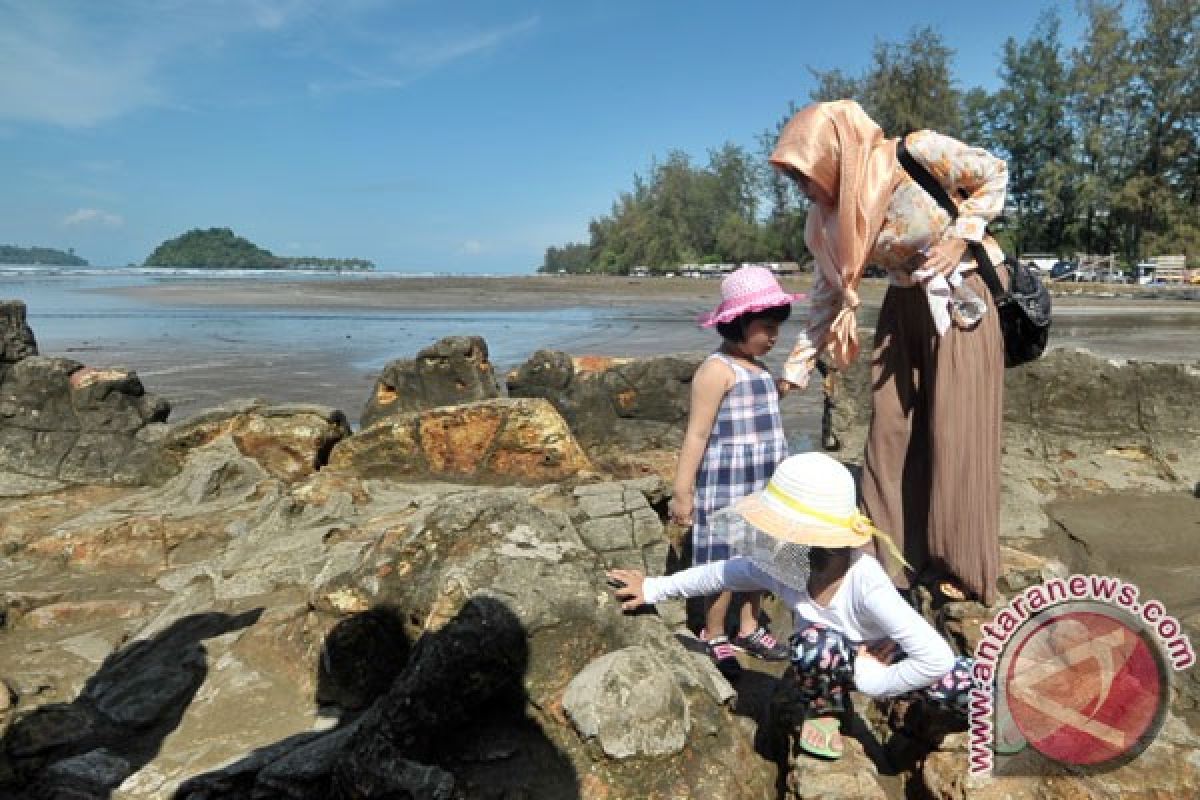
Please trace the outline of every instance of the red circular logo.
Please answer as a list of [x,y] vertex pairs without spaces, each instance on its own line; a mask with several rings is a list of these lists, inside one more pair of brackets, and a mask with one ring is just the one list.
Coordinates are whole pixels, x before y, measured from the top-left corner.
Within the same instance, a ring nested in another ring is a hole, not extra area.
[[1004,693],[1011,719],[1031,746],[1050,759],[1072,765],[1094,767],[1138,755],[1156,735],[1165,717],[1169,674],[1160,651],[1142,628],[1117,609],[1097,603],[1074,603],[1039,616],[1028,627],[1028,634],[1020,630],[1003,676]]

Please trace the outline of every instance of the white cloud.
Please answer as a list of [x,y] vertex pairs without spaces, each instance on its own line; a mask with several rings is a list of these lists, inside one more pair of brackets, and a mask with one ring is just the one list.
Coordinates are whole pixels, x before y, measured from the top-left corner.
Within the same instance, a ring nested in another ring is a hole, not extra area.
[[91,126],[141,107],[159,102],[163,95],[154,80],[154,60],[145,53],[130,51],[119,46],[107,47],[72,21],[47,10],[54,7],[37,4],[0,4],[0,13],[5,21],[0,32],[0,116],[19,122],[44,122],[69,127]]
[[315,94],[328,94],[356,91],[399,89],[440,68],[460,60],[498,48],[510,40],[536,29],[540,23],[540,17],[534,16],[518,22],[490,29],[449,36],[410,38],[400,41],[376,43],[384,46],[385,54],[384,63],[379,67],[366,67],[356,63],[347,63],[335,58],[328,59],[350,77],[339,80],[325,80],[309,82],[309,91]]
[[458,251],[459,255],[473,256],[483,254],[486,250],[485,246],[477,240],[472,240],[474,239],[463,242]]
[[535,16],[516,23],[489,30],[480,31],[439,41],[422,43],[396,49],[391,55],[392,60],[402,65],[410,65],[423,69],[433,69],[475,54],[497,48],[506,41],[536,28],[539,23],[539,18]]
[[[242,73],[265,83],[253,88],[275,99],[282,96],[271,80],[293,81],[297,95],[307,86],[312,94],[401,88],[453,62],[492,51],[535,29],[541,22],[537,16],[490,28],[447,33],[409,22],[406,4],[382,0],[126,0],[120,2],[0,0],[0,122],[48,124],[71,128],[92,127],[148,107],[189,109],[215,102],[235,106],[244,100],[217,76]],[[267,58],[287,58],[289,68],[273,74]]]
[[166,67],[202,51],[222,51],[231,35],[248,34],[277,37],[287,27],[306,20],[325,3],[334,11],[339,7],[330,0],[220,0],[198,3],[187,0],[125,0],[115,3],[96,3],[92,0],[57,0],[52,3],[0,0],[0,118],[22,123],[45,123],[66,127],[92,127],[148,106],[187,107],[186,99],[173,98]]
[[64,226],[91,225],[99,225],[107,227],[121,227],[124,223],[124,219],[120,215],[92,208],[80,208],[64,218],[61,223]]

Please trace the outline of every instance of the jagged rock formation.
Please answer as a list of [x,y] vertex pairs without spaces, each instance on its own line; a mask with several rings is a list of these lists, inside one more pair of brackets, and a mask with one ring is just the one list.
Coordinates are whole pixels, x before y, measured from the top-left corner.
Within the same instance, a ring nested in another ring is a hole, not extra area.
[[170,408],[164,399],[146,393],[135,372],[118,369],[92,369],[70,359],[38,356],[34,336],[26,323],[24,303],[12,301],[0,304],[0,473],[9,473],[7,491],[47,490],[66,484],[142,485],[157,479],[157,444]]
[[364,428],[389,416],[490,399],[501,396],[493,367],[489,361],[486,342],[479,336],[457,336],[445,338],[419,351],[414,359],[399,359],[386,364],[361,415],[361,423]]
[[553,403],[585,446],[604,446],[637,451],[677,447],[689,406],[691,378],[702,358],[671,356],[636,359],[602,358],[574,358],[560,351],[541,350],[533,354],[528,361],[510,373],[506,379],[509,395],[515,397],[542,397]]
[[368,477],[407,480],[422,478],[494,483],[539,483],[564,480],[590,467],[589,461],[561,417],[548,402],[529,399],[498,399],[409,413],[389,415],[335,446],[330,456],[330,467]]
[[[755,671],[732,688],[684,633],[682,606],[662,605],[655,613],[622,614],[602,578],[605,567],[624,566],[659,572],[679,562],[661,521],[667,487],[658,479],[617,480],[594,456],[678,443],[694,360],[590,361],[539,353],[508,379],[513,399],[462,396],[487,389],[486,347],[466,340],[390,385],[412,387],[418,410],[388,412],[353,435],[340,412],[320,407],[236,403],[177,425],[157,427],[135,488],[107,480],[0,498],[0,796],[76,798],[500,798],[685,797],[758,798],[1194,796],[1200,790],[1199,739],[1181,715],[1196,698],[1195,683],[1184,683],[1160,736],[1135,762],[1103,775],[1046,775],[1046,763],[1029,763],[1028,773],[967,779],[964,737],[902,702],[878,706],[855,696],[857,737],[840,763],[819,762],[798,752],[789,695],[778,692],[766,718],[750,701],[773,693],[775,674]],[[1055,496],[1123,488],[1177,491],[1198,475],[1197,423],[1169,397],[1196,397],[1195,369],[1100,363],[1079,354],[1053,354],[1028,368],[1009,372],[1002,590],[1008,594],[1089,562],[1051,545],[1088,532],[1059,532],[1044,503]],[[993,609],[954,603],[936,609],[922,596],[929,614],[958,647],[968,650]],[[20,309],[7,311],[0,385],[27,362],[44,371]],[[861,372],[844,383],[838,398],[839,434],[852,454],[866,422]],[[93,418],[114,429],[134,417],[115,412]],[[134,397],[117,378],[107,396]],[[458,405],[429,408],[444,390]]]

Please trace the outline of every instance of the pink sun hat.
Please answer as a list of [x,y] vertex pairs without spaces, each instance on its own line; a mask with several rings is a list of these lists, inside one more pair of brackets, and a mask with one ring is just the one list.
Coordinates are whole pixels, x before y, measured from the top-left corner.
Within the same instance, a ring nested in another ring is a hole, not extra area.
[[742,314],[790,304],[804,299],[806,295],[789,293],[784,291],[771,271],[765,267],[747,266],[738,269],[722,280],[721,287],[722,301],[714,311],[701,315],[698,323],[705,328],[731,321]]

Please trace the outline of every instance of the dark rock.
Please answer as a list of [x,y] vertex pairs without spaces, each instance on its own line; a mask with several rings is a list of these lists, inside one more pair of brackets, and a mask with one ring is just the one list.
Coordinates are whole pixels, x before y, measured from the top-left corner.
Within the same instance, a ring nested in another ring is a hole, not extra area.
[[154,481],[158,468],[158,453],[153,444],[154,436],[145,434],[167,419],[170,406],[162,399],[146,393],[135,373],[119,369],[94,370],[72,360],[29,355],[0,373],[0,471],[24,476],[68,482],[119,485],[142,485]]
[[37,355],[37,347],[34,335],[26,320],[26,306],[20,300],[0,301],[0,374],[4,369],[5,365],[17,362],[29,356]]
[[689,407],[691,378],[702,359],[694,356],[667,356],[643,359],[583,358],[574,359],[562,352],[541,350],[507,376],[508,393],[513,397],[542,397],[554,404],[586,448],[612,448],[639,451],[653,449],[673,449],[679,446]]
[[365,427],[391,415],[484,400],[501,396],[493,367],[489,361],[486,342],[479,336],[456,336],[445,338],[418,352],[415,358],[395,360],[385,366],[361,416],[361,425]]

